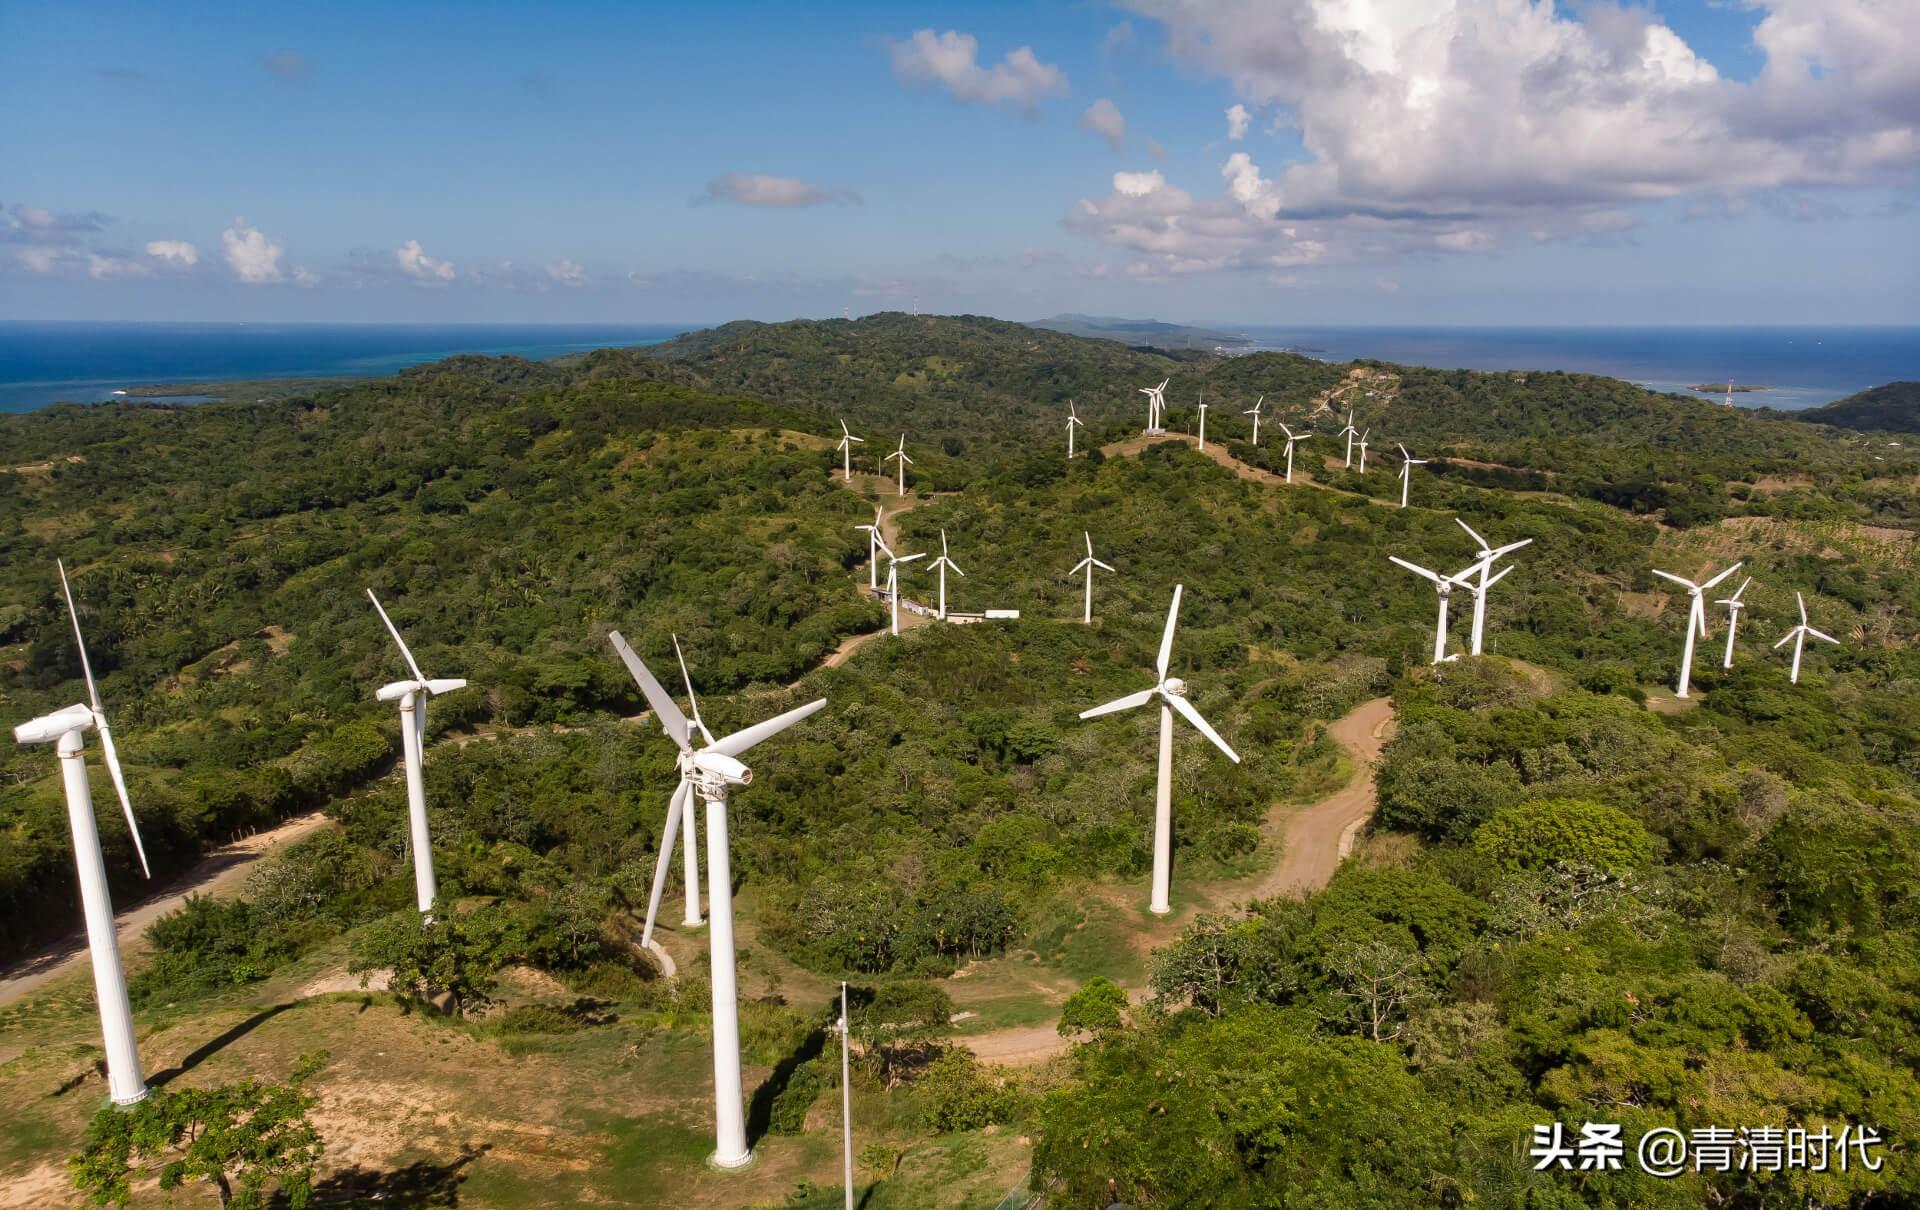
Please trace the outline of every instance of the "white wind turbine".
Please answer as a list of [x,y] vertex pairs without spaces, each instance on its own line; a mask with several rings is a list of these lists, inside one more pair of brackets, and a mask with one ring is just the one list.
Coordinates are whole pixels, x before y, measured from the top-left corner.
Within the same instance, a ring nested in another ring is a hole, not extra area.
[[1091,611],[1093,568],[1097,567],[1111,572],[1116,569],[1094,557],[1089,533],[1082,531],[1086,542],[1087,556],[1069,572],[1069,577],[1084,572],[1086,577],[1085,588],[1085,600],[1083,612],[1083,623],[1091,624]]
[[1070,399],[1069,415],[1066,426],[1067,432],[1068,456],[1070,460],[1074,455],[1074,430],[1076,426],[1084,428],[1084,423],[1078,418],[1074,401]]
[[949,558],[947,540],[944,528],[941,531],[942,553],[930,566],[939,570],[938,608],[938,619],[946,620],[946,573],[949,568],[964,579],[965,573]]
[[851,444],[864,443],[864,439],[853,436],[848,429],[845,422],[841,420],[843,435],[842,441],[835,447],[843,453],[843,473],[846,481],[850,482],[851,478],[850,460]]
[[1204,402],[1204,395],[1202,394],[1197,405],[1199,418],[1198,422],[1197,447],[1200,451],[1205,449],[1205,427],[1207,406]]
[[1803,595],[1796,593],[1801,622],[1773,645],[1777,649],[1790,641],[1794,642],[1792,667],[1789,682],[1797,686],[1805,640],[1808,635],[1838,646],[1837,639],[1809,626]]
[[1156,663],[1157,685],[1082,712],[1080,718],[1088,719],[1137,707],[1160,698],[1159,755],[1156,788],[1155,841],[1150,912],[1161,915],[1169,914],[1171,843],[1172,714],[1176,710],[1236,764],[1241,759],[1186,699],[1187,686],[1182,679],[1167,676],[1182,587],[1177,584]]
[[887,553],[890,562],[886,591],[890,604],[890,633],[895,636],[899,635],[900,591],[898,581],[898,566],[924,557],[924,552],[902,557],[897,555],[889,549]]
[[1255,406],[1242,413],[1253,417],[1252,444],[1258,445],[1261,409],[1264,399],[1263,393],[1257,401]]
[[1170,382],[1170,377],[1156,387],[1140,388],[1140,392],[1149,396],[1149,417],[1146,432],[1150,434],[1157,434],[1163,431],[1161,427],[1161,412],[1164,407],[1164,392]]
[[1454,587],[1470,587],[1466,577],[1483,566],[1484,562],[1454,576],[1444,576],[1396,556],[1389,556],[1390,561],[1434,583],[1438,599],[1438,610],[1433,658],[1431,662],[1435,664],[1459,659],[1458,655],[1448,655],[1446,649],[1450,593]]
[[1477,579],[1465,585],[1472,593],[1474,600],[1474,610],[1471,634],[1470,653],[1477,656],[1482,654],[1487,589],[1512,570],[1511,566],[1490,577],[1492,563],[1499,558],[1531,544],[1532,539],[1528,538],[1496,548],[1490,546],[1485,539],[1459,518],[1454,519],[1477,544],[1480,561],[1464,575],[1478,570]]
[[91,727],[99,733],[102,755],[123,810],[144,875],[151,878],[110,730],[99,698],[63,566],[57,562],[90,700],[31,720],[14,728],[15,740],[21,744],[55,742],[62,775],[107,1064],[110,1097],[116,1105],[130,1105],[147,1097],[118,945],[104,859],[84,757],[84,732]]
[[1365,474],[1366,466],[1368,443],[1370,428],[1361,433],[1358,440],[1359,458],[1358,473]]
[[1426,465],[1428,460],[1414,459],[1401,443],[1396,445],[1403,457],[1403,463],[1399,476],[1402,482],[1402,495],[1400,505],[1403,509],[1408,506],[1408,500],[1412,465]]
[[[751,784],[752,772],[737,757],[825,707],[824,697],[715,741],[699,726],[702,747],[694,748],[687,718],[616,630],[608,637],[640,687],[662,729],[678,746],[682,781],[673,798],[684,806],[687,794],[697,792],[706,805],[706,836],[710,899],[710,967],[716,1110],[716,1150],[710,1160],[718,1168],[738,1168],[751,1160],[746,1138],[740,1056],[736,957],[733,927],[731,877],[726,816],[727,797],[732,786]],[[671,845],[671,837],[663,837],[663,860]],[[657,870],[655,896],[660,882]]]
[[1654,574],[1684,586],[1688,591],[1690,600],[1682,662],[1676,686],[1676,696],[1683,699],[1689,697],[1691,665],[1696,635],[1701,638],[1707,637],[1703,593],[1729,576],[1742,565],[1737,563],[1699,585],[1680,576],[1655,569]]
[[[641,941],[642,948],[651,948],[653,931],[675,840],[691,789],[684,758],[680,765],[682,777],[670,801],[662,835],[661,849],[657,859]],[[682,927],[697,927],[702,924],[695,829],[689,824],[684,834],[684,887],[685,911]],[[694,727],[709,746],[714,742],[704,725],[676,633],[673,638],[676,655],[688,694]]]
[[1727,637],[1723,661],[1723,668],[1732,668],[1738,617],[1740,610],[1745,607],[1741,597],[1751,582],[1751,577],[1747,577],[1730,598],[1722,599],[1715,602],[1727,606],[1729,614]]
[[904,496],[904,483],[905,467],[914,461],[904,453],[904,434],[902,434],[897,450],[885,456],[884,460],[898,460],[898,478],[897,495]]
[[1311,431],[1299,434],[1295,434],[1284,422],[1278,422],[1286,436],[1284,452],[1286,465],[1285,480],[1289,485],[1292,481],[1294,448],[1296,443],[1308,439],[1314,435]]
[[416,886],[416,901],[419,912],[429,912],[437,893],[423,783],[423,752],[426,733],[426,698],[466,687],[466,680],[457,678],[427,679],[372,590],[368,589],[369,596],[415,679],[385,684],[376,691],[378,701],[399,701],[404,773],[409,809],[409,828]]
[[877,576],[877,559],[879,550],[890,552],[881,531],[881,524],[884,512],[883,506],[877,505],[873,524],[857,524],[854,528],[867,531],[869,535],[869,553],[870,591],[878,593],[879,583]]
[[1349,409],[1345,425],[1336,435],[1346,437],[1346,451],[1344,468],[1348,469],[1352,468],[1354,440],[1360,434],[1353,424],[1353,411]]

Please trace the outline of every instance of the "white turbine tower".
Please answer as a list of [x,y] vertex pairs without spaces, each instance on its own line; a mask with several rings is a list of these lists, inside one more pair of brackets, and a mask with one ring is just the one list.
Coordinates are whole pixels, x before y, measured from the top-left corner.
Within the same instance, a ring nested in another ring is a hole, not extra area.
[[1483,565],[1478,564],[1455,576],[1444,576],[1395,556],[1389,556],[1390,561],[1434,583],[1438,599],[1438,610],[1433,658],[1431,662],[1435,664],[1459,659],[1457,655],[1448,656],[1446,649],[1450,593],[1454,587],[1469,587],[1466,577]]
[[1466,585],[1472,593],[1474,600],[1474,610],[1471,634],[1470,654],[1482,655],[1486,596],[1488,589],[1513,568],[1504,569],[1497,575],[1489,576],[1493,561],[1530,544],[1532,539],[1528,538],[1496,548],[1490,546],[1485,539],[1458,517],[1455,522],[1477,543],[1480,561],[1468,571],[1477,570],[1479,574],[1476,580]]
[[1170,382],[1170,377],[1156,387],[1140,388],[1140,392],[1149,396],[1149,418],[1146,433],[1157,434],[1163,431],[1161,425],[1161,412],[1164,407],[1164,392]]
[[847,1005],[847,983],[842,981],[840,1015],[835,1027],[841,1038],[841,1067],[843,1134],[843,1181],[845,1193],[845,1210],[854,1210],[854,1177],[850,1098],[850,1024]]
[[845,422],[841,420],[843,435],[842,441],[835,447],[843,453],[843,473],[846,481],[850,482],[851,478],[850,460],[851,444],[864,443],[864,439],[853,436],[848,429]]
[[1086,542],[1087,556],[1069,572],[1069,577],[1084,572],[1086,577],[1085,588],[1085,600],[1083,612],[1083,623],[1091,624],[1091,612],[1093,568],[1097,567],[1111,572],[1116,570],[1109,565],[1100,561],[1094,556],[1089,533],[1082,531]]
[[1366,463],[1370,428],[1361,433],[1357,443],[1359,451],[1359,461],[1358,472],[1364,474],[1366,470]]
[[1242,413],[1253,417],[1252,444],[1258,446],[1259,436],[1259,429],[1261,414],[1261,409],[1264,399],[1263,393],[1257,401],[1255,406]]
[[409,809],[409,828],[416,886],[416,901],[419,912],[429,913],[437,893],[423,783],[423,752],[426,734],[426,698],[466,687],[466,680],[457,678],[427,679],[372,590],[368,589],[369,596],[415,679],[385,684],[376,691],[378,701],[399,701],[404,773]]
[[1067,455],[1070,460],[1074,455],[1074,430],[1076,426],[1084,428],[1084,423],[1078,418],[1074,401],[1070,400],[1069,416],[1066,424],[1068,451]]
[[942,553],[930,566],[939,570],[938,619],[946,620],[946,573],[949,568],[964,579],[965,573],[949,558],[947,540],[944,528],[941,532]]
[[1198,414],[1197,449],[1205,450],[1205,427],[1207,406],[1204,402],[1204,395],[1202,394],[1197,405]]
[[1403,445],[1396,445],[1402,455],[1403,463],[1399,476],[1402,482],[1402,494],[1400,504],[1402,509],[1408,506],[1408,501],[1412,466],[1427,464],[1428,460],[1414,459]]
[[890,563],[886,591],[890,604],[890,633],[895,636],[899,635],[900,592],[898,581],[898,566],[924,557],[924,552],[902,557],[895,554],[889,549],[887,553]]
[[[826,706],[824,697],[715,741],[700,727],[701,748],[694,748],[688,720],[617,631],[608,637],[639,685],[661,727],[678,747],[682,782],[674,798],[684,803],[686,793],[697,792],[706,805],[706,837],[710,892],[710,966],[717,1147],[710,1161],[718,1168],[739,1168],[751,1160],[746,1138],[740,1054],[736,958],[733,928],[731,879],[726,816],[727,797],[732,786],[751,784],[752,772],[737,757]],[[673,841],[668,837],[663,838],[663,857]]]
[[1727,606],[1729,614],[1727,637],[1723,661],[1723,668],[1731,668],[1733,664],[1735,641],[1739,611],[1745,607],[1741,597],[1751,582],[1751,577],[1747,577],[1730,598],[1722,599],[1715,602]]
[[56,742],[66,800],[105,1052],[110,1095],[116,1105],[130,1105],[147,1097],[118,945],[104,859],[84,757],[84,732],[90,727],[99,733],[102,755],[123,810],[144,875],[151,877],[110,730],[100,702],[63,565],[58,565],[90,700],[17,725],[13,733],[18,744]]
[[1801,622],[1773,645],[1776,650],[1790,641],[1794,642],[1792,667],[1789,682],[1797,686],[1805,640],[1808,635],[1838,646],[1839,640],[1809,626],[1803,595],[1796,593]]
[[885,456],[884,460],[898,460],[898,478],[897,495],[904,496],[905,489],[904,485],[905,467],[914,461],[904,453],[904,434],[902,434],[897,450]]
[[1690,599],[1682,661],[1676,687],[1676,696],[1683,699],[1689,697],[1691,665],[1696,635],[1701,638],[1707,637],[1703,593],[1729,576],[1742,565],[1737,563],[1699,585],[1680,576],[1655,569],[1654,574],[1684,586],[1688,591]]
[[877,576],[877,559],[879,551],[889,551],[881,530],[884,509],[877,504],[874,523],[857,525],[853,528],[867,531],[869,535],[869,553],[870,591],[877,593],[879,589],[879,582]]
[[1171,854],[1172,713],[1176,710],[1236,764],[1241,759],[1186,699],[1187,687],[1182,679],[1167,676],[1182,587],[1177,584],[1156,663],[1157,685],[1082,712],[1080,718],[1088,719],[1137,707],[1160,698],[1159,755],[1156,788],[1155,841],[1150,911],[1163,916],[1171,911],[1169,901]]
[[1289,485],[1292,481],[1294,448],[1296,443],[1308,439],[1314,435],[1311,431],[1304,433],[1296,434],[1283,422],[1278,422],[1286,436],[1284,452],[1286,464],[1285,480]]
[[1344,469],[1351,469],[1353,460],[1353,448],[1355,440],[1360,434],[1353,424],[1353,413],[1350,407],[1345,424],[1336,436],[1346,437],[1346,451]]

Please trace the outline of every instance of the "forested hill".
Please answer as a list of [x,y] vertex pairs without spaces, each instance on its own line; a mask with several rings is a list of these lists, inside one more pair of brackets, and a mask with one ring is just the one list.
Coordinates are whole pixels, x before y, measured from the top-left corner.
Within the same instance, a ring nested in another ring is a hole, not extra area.
[[1913,433],[1920,432],[1920,381],[1898,381],[1871,388],[1823,406],[1792,414],[1797,418],[1809,423],[1834,426],[1850,429]]

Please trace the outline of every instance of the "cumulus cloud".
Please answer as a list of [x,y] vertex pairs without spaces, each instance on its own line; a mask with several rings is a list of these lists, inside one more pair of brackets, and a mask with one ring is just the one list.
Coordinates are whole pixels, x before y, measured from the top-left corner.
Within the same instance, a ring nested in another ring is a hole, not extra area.
[[912,85],[934,84],[946,89],[956,100],[1017,110],[1030,115],[1037,113],[1041,101],[1050,96],[1064,96],[1070,91],[1066,75],[1058,66],[1039,61],[1029,45],[1011,51],[989,69],[978,63],[978,41],[974,36],[950,30],[940,34],[929,28],[916,31],[910,38],[889,43],[892,71],[901,82]]
[[1112,183],[1115,193],[1127,197],[1143,197],[1160,189],[1165,183],[1164,177],[1157,169],[1144,172],[1117,172],[1113,174]]
[[43,274],[52,273],[61,261],[71,254],[66,250],[56,247],[38,246],[28,246],[16,250],[16,259],[30,271]]
[[21,243],[71,247],[81,242],[82,237],[101,231],[112,219],[97,212],[75,213],[58,213],[46,208],[15,203],[7,212],[7,221],[0,229],[0,242]]
[[546,275],[553,281],[566,286],[581,286],[585,284],[585,272],[582,266],[570,260],[563,259],[548,264],[545,268]]
[[198,264],[199,252],[195,245],[182,240],[155,240],[148,243],[145,248],[146,254],[150,257],[168,264],[183,267],[190,267]]
[[148,266],[123,255],[103,255],[89,252],[87,256],[88,276],[95,280],[105,280],[113,277],[130,276],[152,276],[153,270]]
[[1250,124],[1251,114],[1244,104],[1236,103],[1225,111],[1227,126],[1227,138],[1231,141],[1239,141],[1244,139]]
[[258,56],[261,65],[273,78],[284,81],[294,81],[307,77],[311,71],[311,62],[301,53],[286,48],[275,52]]
[[848,190],[827,188],[795,179],[759,174],[735,173],[724,174],[707,183],[705,196],[697,200],[705,202],[732,202],[745,205],[779,208],[791,208],[827,204],[861,204],[858,195]]
[[251,285],[283,281],[286,276],[281,267],[284,245],[268,236],[242,219],[238,219],[222,233],[224,253],[228,265],[238,279]]
[[455,278],[455,268],[450,262],[433,258],[425,254],[418,239],[409,239],[395,253],[395,258],[401,270],[409,277],[424,284],[436,284],[451,281]]
[[1280,191],[1274,183],[1263,178],[1258,167],[1246,152],[1232,154],[1222,168],[1222,177],[1226,181],[1229,194],[1253,217],[1270,220],[1278,213],[1281,202]]
[[1108,98],[1103,97],[1096,100],[1079,119],[1080,127],[1101,135],[1113,150],[1119,151],[1124,142],[1126,131],[1126,119],[1117,106]]

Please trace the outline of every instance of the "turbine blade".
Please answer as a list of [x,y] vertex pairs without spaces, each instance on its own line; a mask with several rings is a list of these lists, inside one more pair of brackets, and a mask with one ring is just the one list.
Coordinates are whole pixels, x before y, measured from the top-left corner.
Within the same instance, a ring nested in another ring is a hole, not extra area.
[[1490,587],[1508,574],[1514,569],[1514,565],[1510,564],[1499,572],[1487,580],[1486,587]]
[[370,587],[367,592],[383,622],[401,651],[406,662],[416,681],[424,682],[426,679],[420,669],[397,629],[388,616]]
[[1810,635],[1838,646],[1839,640],[1835,638],[1808,626],[1805,631]]
[[706,751],[736,757],[758,744],[785,730],[815,713],[826,706],[828,699],[820,698],[770,719],[746,728],[709,745]]
[[89,694],[89,702],[97,717],[101,713],[102,707],[90,666],[89,659],[63,562],[57,559],[56,563],[76,640],[76,644]]
[[1798,632],[1800,628],[1796,627],[1788,632],[1778,641],[1772,645],[1773,649],[1777,649],[1793,639]]
[[150,870],[127,790],[122,770],[105,716],[95,709],[95,725],[100,737],[103,757],[120,803],[145,877],[151,878]]
[[1074,566],[1069,575],[1070,577],[1078,574],[1090,565],[1096,563],[1090,556],[1088,559],[1084,559]]
[[697,700],[685,662],[683,651],[675,633],[673,639],[677,659],[680,667],[692,710],[692,721],[706,744],[711,745],[714,740],[704,725],[697,706]]
[[1796,598],[1802,626],[1805,626],[1808,622],[1808,618],[1804,603],[1804,599],[1802,593],[1796,592]]
[[1665,572],[1657,569],[1653,569],[1653,574],[1682,585],[1692,590],[1697,587],[1690,581],[1680,576]]
[[1739,569],[1743,561],[1734,564],[1710,579],[1700,586],[1702,590],[1710,589]]
[[1167,675],[1183,586],[1177,583],[1156,662],[1158,677],[1163,682]]
[[1158,691],[1157,687],[1137,692],[1081,712],[1079,717],[1084,720],[1130,709],[1144,704],[1153,698]]
[[1747,587],[1751,584],[1752,577],[1743,578],[1743,584],[1732,595],[1731,601],[1739,601]]
[[650,942],[669,867],[679,824],[691,791],[691,783],[683,777],[671,797],[652,883],[648,909],[643,929],[642,948],[646,947]]
[[1102,569],[1112,572],[1116,570],[1114,567],[1098,560],[1092,560],[1093,565]]
[[1236,764],[1241,762],[1239,756],[1184,697],[1173,694],[1163,694],[1164,699],[1169,703],[1217,747]]
[[662,728],[683,752],[690,750],[688,720],[671,697],[657,681],[617,630],[609,634],[610,641],[640,688],[660,723]]
[[1093,549],[1091,543],[1089,531],[1083,531],[1088,557],[1092,559],[1093,553]]
[[1437,573],[1398,557],[1389,555],[1390,561],[1427,579],[1437,584],[1442,583],[1442,578]]
[[1522,548],[1531,543],[1534,539],[1529,538],[1507,544],[1491,551],[1492,556],[1496,558]]

